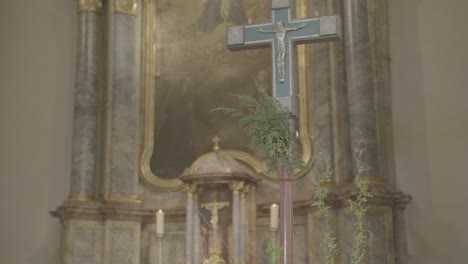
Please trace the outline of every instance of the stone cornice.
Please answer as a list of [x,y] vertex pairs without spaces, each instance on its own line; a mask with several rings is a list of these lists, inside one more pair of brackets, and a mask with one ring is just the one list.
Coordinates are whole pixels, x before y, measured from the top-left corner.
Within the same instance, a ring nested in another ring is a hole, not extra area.
[[[112,202],[88,201],[81,201],[67,200],[55,210],[49,213],[54,217],[59,218],[61,222],[71,219],[91,220],[100,221],[107,219],[113,220],[130,221],[135,221],[145,223],[155,223],[155,215],[156,209],[145,208],[139,204],[132,203]],[[166,216],[175,219],[184,218],[185,211],[181,208],[177,208],[179,209],[165,210]]]

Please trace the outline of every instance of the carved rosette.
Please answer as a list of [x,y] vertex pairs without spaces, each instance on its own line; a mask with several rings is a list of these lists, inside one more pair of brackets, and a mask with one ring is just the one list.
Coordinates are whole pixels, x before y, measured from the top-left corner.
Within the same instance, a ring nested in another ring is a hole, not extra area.
[[98,13],[101,11],[102,7],[102,0],[78,0],[78,9],[80,13],[85,12],[94,12]]
[[138,15],[138,10],[137,12],[138,7],[137,0],[115,0],[115,10],[118,14],[119,13],[136,16]]

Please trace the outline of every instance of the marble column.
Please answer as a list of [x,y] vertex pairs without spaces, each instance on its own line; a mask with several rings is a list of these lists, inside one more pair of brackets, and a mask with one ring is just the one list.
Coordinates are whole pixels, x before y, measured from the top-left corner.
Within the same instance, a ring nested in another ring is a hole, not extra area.
[[106,166],[105,170],[106,180],[106,200],[114,202],[139,202],[137,198],[138,189],[139,147],[139,114],[140,110],[139,99],[140,46],[141,32],[140,18],[138,12],[140,7],[135,0],[113,0],[108,2],[108,18],[107,27],[108,34],[107,53],[107,82],[106,105],[106,145],[105,154]]
[[[333,41],[327,43],[329,51],[328,53],[330,88],[331,130],[332,146],[332,157],[334,174],[334,178],[337,184],[352,181],[352,175],[351,170],[352,164],[352,160],[349,155],[351,146],[348,125],[348,108],[346,96],[346,83],[344,41]],[[343,1],[327,0],[326,14],[343,14]]]
[[98,117],[98,97],[99,41],[101,34],[100,30],[102,5],[101,0],[96,0],[92,1],[78,1],[79,19],[79,26],[77,66],[74,100],[73,136],[72,145],[72,160],[71,187],[70,198],[76,200],[89,200],[95,198],[96,190],[96,173],[97,147],[98,133],[97,129]]
[[194,245],[193,241],[194,233],[194,194],[196,191],[196,185],[187,185],[186,188],[187,193],[186,214],[186,232],[185,263],[187,264],[192,263],[193,259],[193,255]]
[[195,264],[199,264],[200,262],[200,217],[199,212],[198,195],[198,191],[195,191],[193,197],[193,263]]
[[246,196],[249,190],[250,190],[250,186],[246,185],[241,191],[240,200],[240,236],[239,240],[240,248],[240,262],[241,264],[245,264],[246,263],[247,251],[247,245],[246,240],[248,233],[247,221],[246,204]]
[[[332,81],[330,64],[328,60],[329,50],[329,44],[334,42],[323,42],[311,44],[308,52],[311,66],[309,72],[309,87],[308,91],[310,95],[311,119],[314,156],[314,165],[319,172],[324,172],[327,167],[324,158],[319,153],[326,153],[333,157],[334,155],[333,149],[332,128],[331,124],[332,116],[330,103],[331,99],[331,81]],[[310,0],[311,11],[304,15],[308,17],[316,12],[320,15],[324,16],[336,13],[327,13],[327,1],[319,0]],[[334,175],[331,175],[331,176],[334,181]],[[321,175],[316,176],[321,178]]]
[[[366,142],[366,148],[359,160],[369,169],[360,176],[367,177],[381,177],[379,170],[378,131],[377,127],[376,92],[373,80],[373,68],[371,44],[369,35],[368,12],[368,1],[344,0],[344,20],[347,81],[348,103],[349,110],[351,151],[358,145],[362,137]],[[353,159],[355,172],[357,168],[357,161]]]
[[232,205],[232,211],[233,209],[232,216],[233,248],[232,257],[235,264],[240,263],[240,232],[241,234],[240,225],[240,192],[244,186],[244,182],[237,181],[233,181],[230,185],[232,192],[232,196],[233,201]]

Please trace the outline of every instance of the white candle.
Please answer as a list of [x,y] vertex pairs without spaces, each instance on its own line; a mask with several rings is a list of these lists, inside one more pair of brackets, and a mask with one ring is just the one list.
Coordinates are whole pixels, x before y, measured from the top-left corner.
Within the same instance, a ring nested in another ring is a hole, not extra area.
[[270,228],[273,229],[278,229],[279,225],[279,206],[275,203],[270,206]]
[[159,236],[160,235],[164,234],[164,212],[161,210],[159,210],[156,214],[156,232]]

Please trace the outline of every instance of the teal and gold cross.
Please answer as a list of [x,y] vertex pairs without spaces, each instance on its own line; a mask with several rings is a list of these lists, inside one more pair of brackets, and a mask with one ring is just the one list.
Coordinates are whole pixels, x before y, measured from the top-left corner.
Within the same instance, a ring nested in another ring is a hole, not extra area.
[[227,47],[231,50],[237,50],[268,46],[272,46],[273,76],[273,94],[281,103],[288,110],[295,115],[297,114],[297,107],[296,102],[297,94],[295,86],[294,74],[295,60],[293,50],[294,45],[297,44],[340,39],[341,37],[341,20],[339,15],[317,17],[306,19],[291,19],[290,0],[271,0],[272,18],[272,22],[263,24],[233,26],[227,28]]

